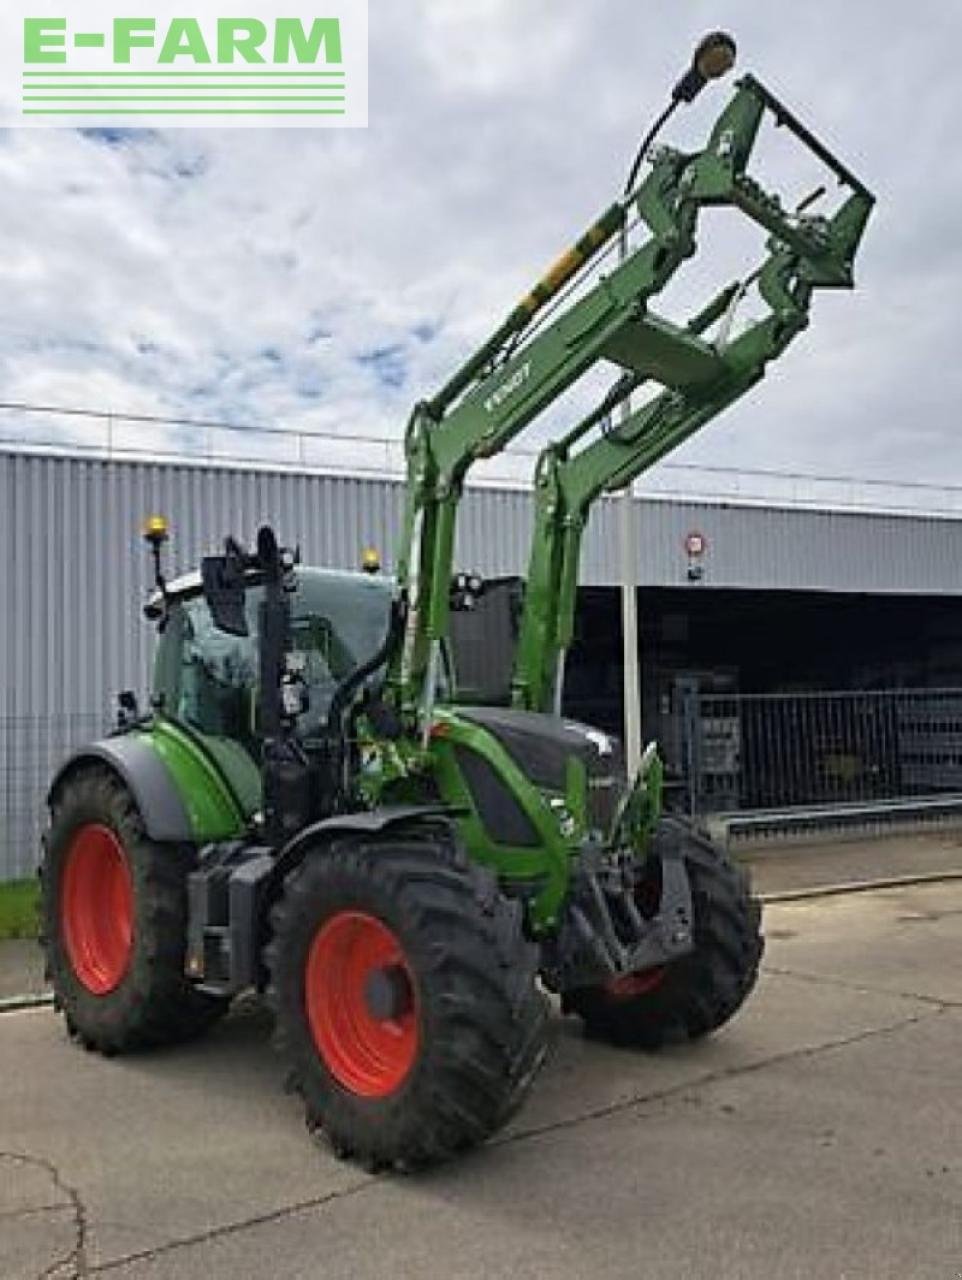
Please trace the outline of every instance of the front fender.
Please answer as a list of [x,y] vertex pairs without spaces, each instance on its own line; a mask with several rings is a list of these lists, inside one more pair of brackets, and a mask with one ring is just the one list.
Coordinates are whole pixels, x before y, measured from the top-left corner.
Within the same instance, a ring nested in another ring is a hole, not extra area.
[[277,861],[286,869],[296,865],[312,845],[326,842],[339,836],[367,836],[380,834],[395,826],[428,818],[454,819],[457,811],[445,805],[387,805],[379,808],[338,815],[312,824],[301,831],[280,850]]

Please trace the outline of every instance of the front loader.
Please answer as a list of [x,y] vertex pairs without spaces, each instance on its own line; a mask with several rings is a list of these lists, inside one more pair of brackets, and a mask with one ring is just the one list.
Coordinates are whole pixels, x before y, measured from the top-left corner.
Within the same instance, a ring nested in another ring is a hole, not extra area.
[[[546,990],[596,1034],[636,1047],[705,1035],[731,1019],[754,986],[762,950],[759,910],[743,873],[697,831],[661,814],[661,766],[653,745],[630,780],[616,739],[561,715],[564,652],[570,642],[581,538],[592,502],[632,479],[748,391],[806,323],[814,289],[851,286],[853,261],[873,203],[870,193],[753,77],[744,77],[701,152],[641,149],[626,190],[432,399],[416,405],[406,432],[408,478],[396,578],[307,567],[265,527],[250,552],[232,538],[196,572],[168,582],[163,571],[164,521],[147,524],[156,581],[147,612],[160,628],[149,711],[123,694],[117,733],[74,754],[52,781],[42,863],[44,940],[53,988],[71,1035],[107,1054],[168,1042],[203,1031],[245,990],[265,991],[275,1013],[276,1037],[312,1129],[369,1167],[418,1168],[482,1142],[521,1104],[546,1054]],[[588,371],[603,363],[622,371],[602,405],[543,453],[535,479],[536,521],[519,631],[500,695],[479,703],[459,681],[451,612],[470,629],[486,584],[453,568],[457,508],[471,464],[502,449]],[[768,233],[768,255],[754,278],[733,284],[685,326],[658,317],[648,305],[694,251],[701,211],[721,204],[741,211]],[[748,175],[748,161],[765,115],[791,131],[837,178],[844,198],[831,217],[787,211]],[[733,42],[719,33],[705,40],[671,100],[677,106],[731,64]],[[768,313],[734,336],[734,309],[755,279]],[[649,382],[664,389],[613,428],[610,413]],[[589,278],[617,242],[623,251],[608,274]],[[646,237],[633,249],[628,237],[635,223]]]

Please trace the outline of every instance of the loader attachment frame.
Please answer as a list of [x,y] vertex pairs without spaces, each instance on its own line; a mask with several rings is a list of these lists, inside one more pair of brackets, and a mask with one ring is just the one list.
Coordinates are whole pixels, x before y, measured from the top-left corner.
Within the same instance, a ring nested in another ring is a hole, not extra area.
[[[433,399],[416,405],[406,431],[408,482],[397,577],[407,605],[404,636],[390,667],[390,686],[401,713],[429,730],[448,625],[457,509],[470,465],[498,453],[594,365],[605,360],[624,370],[613,404],[647,380],[662,384],[665,392],[619,428],[573,457],[569,448],[611,411],[596,413],[543,454],[537,476],[538,510],[513,694],[516,705],[546,710],[552,701],[558,655],[569,644],[581,534],[590,503],[602,493],[621,487],[744,394],[805,325],[814,287],[851,287],[854,257],[874,202],[871,193],[758,80],[746,75],[716,123],[704,150],[688,154],[664,146],[652,154],[649,173],[635,190],[614,203],[558,261]],[[769,255],[756,277],[770,314],[730,344],[708,341],[701,335],[736,303],[743,286],[737,282],[684,327],[651,313],[648,305],[695,250],[700,210],[717,206],[735,207],[769,233]],[[748,175],[748,164],[766,111],[826,164],[848,195],[831,219],[788,210]],[[649,235],[606,275],[600,275],[569,303],[567,292],[618,236],[627,238],[634,215]],[[551,302],[560,313],[533,323]]]

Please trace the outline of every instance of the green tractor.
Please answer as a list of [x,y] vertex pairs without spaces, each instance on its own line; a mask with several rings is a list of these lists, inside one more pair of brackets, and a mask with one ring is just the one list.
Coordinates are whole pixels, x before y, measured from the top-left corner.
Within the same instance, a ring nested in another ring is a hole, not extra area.
[[[149,712],[122,694],[117,733],[74,754],[53,778],[42,858],[44,942],[52,986],[71,1035],[105,1055],[176,1041],[207,1029],[242,991],[265,991],[275,1014],[276,1037],[312,1129],[323,1129],[334,1149],[371,1167],[418,1168],[483,1142],[518,1109],[546,1055],[547,991],[596,1036],[642,1048],[714,1032],[734,1015],[755,985],[762,949],[759,910],[744,873],[685,820],[662,813],[662,767],[652,745],[628,778],[618,740],[561,714],[564,657],[571,641],[582,533],[592,504],[631,480],[752,388],[802,328],[816,287],[851,287],[853,262],[874,198],[766,88],[745,76],[700,152],[643,146],[626,190],[432,400],[416,405],[407,430],[408,485],[395,577],[308,568],[265,527],[250,551],[231,538],[195,572],[168,583],[162,570],[163,520],[147,523],[156,585],[146,609],[160,631]],[[617,365],[619,377],[599,408],[545,450],[536,469],[534,536],[526,582],[485,582],[452,569],[456,512],[470,464],[497,452],[599,362]],[[768,232],[767,257],[751,278],[734,282],[683,327],[654,314],[648,304],[692,253],[701,209],[723,205],[739,210]],[[841,189],[831,216],[786,209],[747,175],[748,158],[765,115],[794,134],[829,170]],[[686,101],[733,60],[729,37],[708,37],[671,102]],[[754,282],[764,305],[762,316],[736,327],[733,312]],[[606,276],[588,274],[618,241],[622,251]]]

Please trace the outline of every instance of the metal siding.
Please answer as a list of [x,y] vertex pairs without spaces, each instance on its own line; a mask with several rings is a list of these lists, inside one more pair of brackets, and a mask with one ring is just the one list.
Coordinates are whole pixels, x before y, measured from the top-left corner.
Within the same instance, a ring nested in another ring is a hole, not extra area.
[[[260,522],[273,521],[284,538],[299,542],[306,560],[354,568],[364,545],[374,544],[391,569],[403,495],[399,482],[214,467],[100,460],[0,452],[0,486],[5,573],[10,579],[3,616],[3,715],[35,715],[100,709],[119,686],[143,686],[152,637],[139,612],[147,588],[148,560],[138,536],[141,519],[155,509],[169,516],[173,532],[171,568],[191,566],[229,531],[251,540]],[[951,595],[962,590],[962,521],[892,515],[764,508],[641,499],[636,503],[641,586],[687,585],[686,533],[696,528],[707,537],[703,590],[715,587]],[[466,494],[459,530],[459,563],[486,574],[519,573],[525,570],[532,518],[530,494],[520,490],[472,488]],[[582,579],[587,586],[617,584],[618,516],[616,501],[604,501],[593,514],[586,537]]]
[[683,539],[694,528],[706,536],[709,547],[703,561],[706,586],[926,595],[957,594],[962,588],[962,522],[952,519],[857,513],[641,501],[641,584],[646,585],[685,585],[687,567]]

